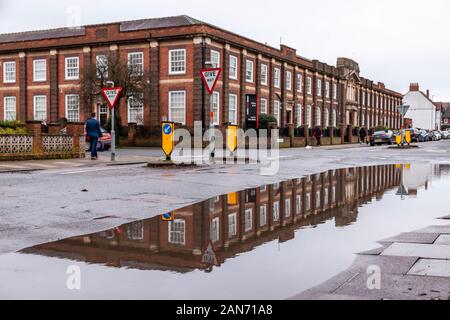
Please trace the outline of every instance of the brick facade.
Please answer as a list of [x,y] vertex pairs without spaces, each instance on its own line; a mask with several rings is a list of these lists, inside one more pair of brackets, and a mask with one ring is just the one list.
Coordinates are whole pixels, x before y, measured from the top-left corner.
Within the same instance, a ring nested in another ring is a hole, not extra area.
[[[185,103],[186,127],[193,128],[195,121],[203,121],[205,128],[210,126],[210,108],[209,97],[200,79],[200,69],[206,67],[205,63],[211,59],[211,49],[220,53],[220,65],[224,70],[216,88],[219,95],[219,125],[229,122],[230,109],[229,100],[230,93],[237,96],[237,123],[242,127],[246,127],[246,95],[257,95],[259,108],[263,99],[267,100],[268,113],[275,114],[274,106],[277,100],[280,104],[279,120],[282,127],[293,125],[308,128],[308,122],[313,128],[319,124],[323,127],[372,127],[383,125],[396,129],[402,123],[395,106],[402,104],[402,94],[386,89],[383,83],[376,84],[360,76],[358,63],[341,57],[335,67],[316,60],[309,60],[297,55],[296,50],[283,45],[279,50],[185,16],[178,17],[99,25],[84,27],[76,32],[72,30],[48,31],[7,35],[0,35],[0,119],[5,118],[4,97],[16,96],[17,119],[24,121],[34,120],[34,95],[47,96],[47,122],[53,123],[67,116],[66,95],[79,94],[81,80],[85,70],[95,63],[97,55],[109,54],[116,55],[125,64],[129,53],[143,53],[144,69],[150,76],[150,91],[144,104],[142,128],[152,135],[158,135],[161,120],[170,118],[170,94],[174,91],[185,91]],[[186,71],[175,75],[169,72],[170,64],[170,51],[180,49],[185,50]],[[47,64],[47,81],[36,83],[33,79],[33,61],[37,59],[45,59]],[[79,80],[66,80],[66,58],[79,58]],[[16,62],[16,81],[12,83],[3,83],[3,64],[11,61]],[[96,100],[79,107],[79,121],[85,121],[92,111],[99,112]],[[122,99],[119,111],[123,126],[127,127],[129,120],[127,100]],[[230,56],[237,57],[237,77],[233,79],[230,73]],[[247,60],[253,63],[253,80],[247,81]],[[267,66],[267,84],[262,84],[261,65]],[[276,69],[280,71],[280,88],[274,85]],[[312,95],[307,92],[307,77],[311,77]],[[291,89],[287,87],[286,79],[288,72],[291,76]],[[301,90],[297,90],[297,75],[301,75]],[[322,82],[321,95],[318,95],[318,79]],[[338,95],[334,95],[334,84],[337,85]],[[327,83],[331,91],[327,97]],[[353,87],[352,96],[348,94]]]

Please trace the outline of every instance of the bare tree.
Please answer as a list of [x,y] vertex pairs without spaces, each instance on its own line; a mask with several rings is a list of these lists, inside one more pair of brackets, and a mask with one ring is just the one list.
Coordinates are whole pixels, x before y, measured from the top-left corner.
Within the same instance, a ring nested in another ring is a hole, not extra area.
[[[142,104],[149,99],[150,83],[150,74],[144,70],[143,63],[137,64],[132,61],[123,62],[120,58],[118,54],[110,54],[97,57],[97,63],[89,66],[84,69],[84,73],[80,85],[80,96],[82,103],[86,106],[86,110],[90,110],[91,106],[98,101],[105,103],[101,90],[108,86],[108,82],[114,82],[115,86],[123,88],[114,110],[115,116],[119,113],[121,102],[125,99],[131,103],[137,103]],[[137,120],[143,122],[143,116],[137,116]],[[116,120],[116,132],[119,132],[119,124]],[[120,135],[116,135],[116,142],[118,145]]]

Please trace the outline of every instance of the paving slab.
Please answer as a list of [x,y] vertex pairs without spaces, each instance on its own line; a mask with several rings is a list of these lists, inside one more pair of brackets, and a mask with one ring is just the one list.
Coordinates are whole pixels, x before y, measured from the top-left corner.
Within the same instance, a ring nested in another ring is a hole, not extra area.
[[407,243],[428,244],[433,244],[439,236],[441,234],[437,233],[403,233],[394,237],[382,240],[380,243]]
[[374,300],[448,300],[450,296],[449,292],[450,284],[450,278],[416,276],[410,275],[402,275],[381,273],[381,284],[380,289],[369,289],[367,285],[368,277],[366,274],[362,274],[339,288],[334,294],[341,295],[362,296]]
[[443,277],[450,278],[450,261],[448,260],[420,259],[413,267],[408,273],[408,275],[426,276],[437,277]]
[[438,245],[420,244],[398,243],[394,243],[383,252],[382,256],[408,257],[413,257],[433,259],[437,259],[450,260],[450,247],[447,245]]
[[377,256],[381,254],[387,247],[389,245],[385,245],[387,246],[380,247],[376,249],[365,251],[357,254],[360,255],[369,255]]
[[[352,293],[350,290],[345,293],[340,294],[340,289],[350,283],[353,283],[355,279],[362,278],[365,282],[364,287],[367,288],[367,281],[369,276],[368,271],[369,267],[378,266],[383,276],[383,275],[387,274],[403,276],[413,267],[417,260],[417,258],[411,257],[400,257],[378,256],[362,255],[364,256],[358,256],[353,265],[345,271],[321,285],[311,289],[291,298],[293,300],[321,300],[328,296],[337,294],[343,296],[367,297],[365,292],[358,293],[356,290]],[[377,298],[382,299],[383,295]]]
[[450,225],[442,225],[440,226],[432,226],[422,229],[415,231],[417,233],[433,233],[446,234],[450,234]]
[[450,245],[450,235],[440,235],[437,239],[434,244],[439,245]]

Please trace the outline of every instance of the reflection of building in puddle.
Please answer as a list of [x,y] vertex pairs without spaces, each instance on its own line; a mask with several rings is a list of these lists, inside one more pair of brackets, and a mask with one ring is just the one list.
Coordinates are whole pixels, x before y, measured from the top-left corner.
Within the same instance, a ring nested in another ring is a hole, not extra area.
[[439,165],[426,163],[422,164],[418,163],[414,163],[403,168],[403,180],[404,190],[408,196],[414,198],[418,196],[419,190],[423,189],[428,190],[434,178],[438,178],[442,175],[448,175],[450,170],[450,165]]
[[107,231],[91,235],[76,237],[24,250],[23,253],[29,253],[60,257],[117,267],[127,267],[146,270],[169,270],[179,272],[186,272],[197,269],[210,270],[210,266],[204,265],[205,250],[212,241],[218,265],[222,264],[228,259],[252,250],[265,243],[276,240],[284,242],[294,239],[296,230],[306,227],[313,227],[335,218],[336,227],[345,226],[357,221],[358,207],[371,201],[373,197],[381,198],[385,192],[398,186],[400,182],[400,172],[392,165],[335,170],[300,179],[288,181],[255,189],[251,189],[222,196],[175,211],[175,221],[166,223],[159,217],[129,224]]

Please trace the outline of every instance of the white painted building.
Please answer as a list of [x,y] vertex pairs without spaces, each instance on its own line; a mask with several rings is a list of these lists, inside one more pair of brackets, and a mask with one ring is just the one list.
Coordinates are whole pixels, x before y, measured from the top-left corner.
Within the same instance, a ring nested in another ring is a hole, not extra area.
[[405,117],[408,119],[412,119],[412,126],[415,128],[437,130],[441,130],[441,113],[437,111],[437,107],[430,98],[428,91],[427,94],[420,91],[419,84],[415,83],[410,85],[410,91],[405,95],[403,99],[403,104],[411,106]]

